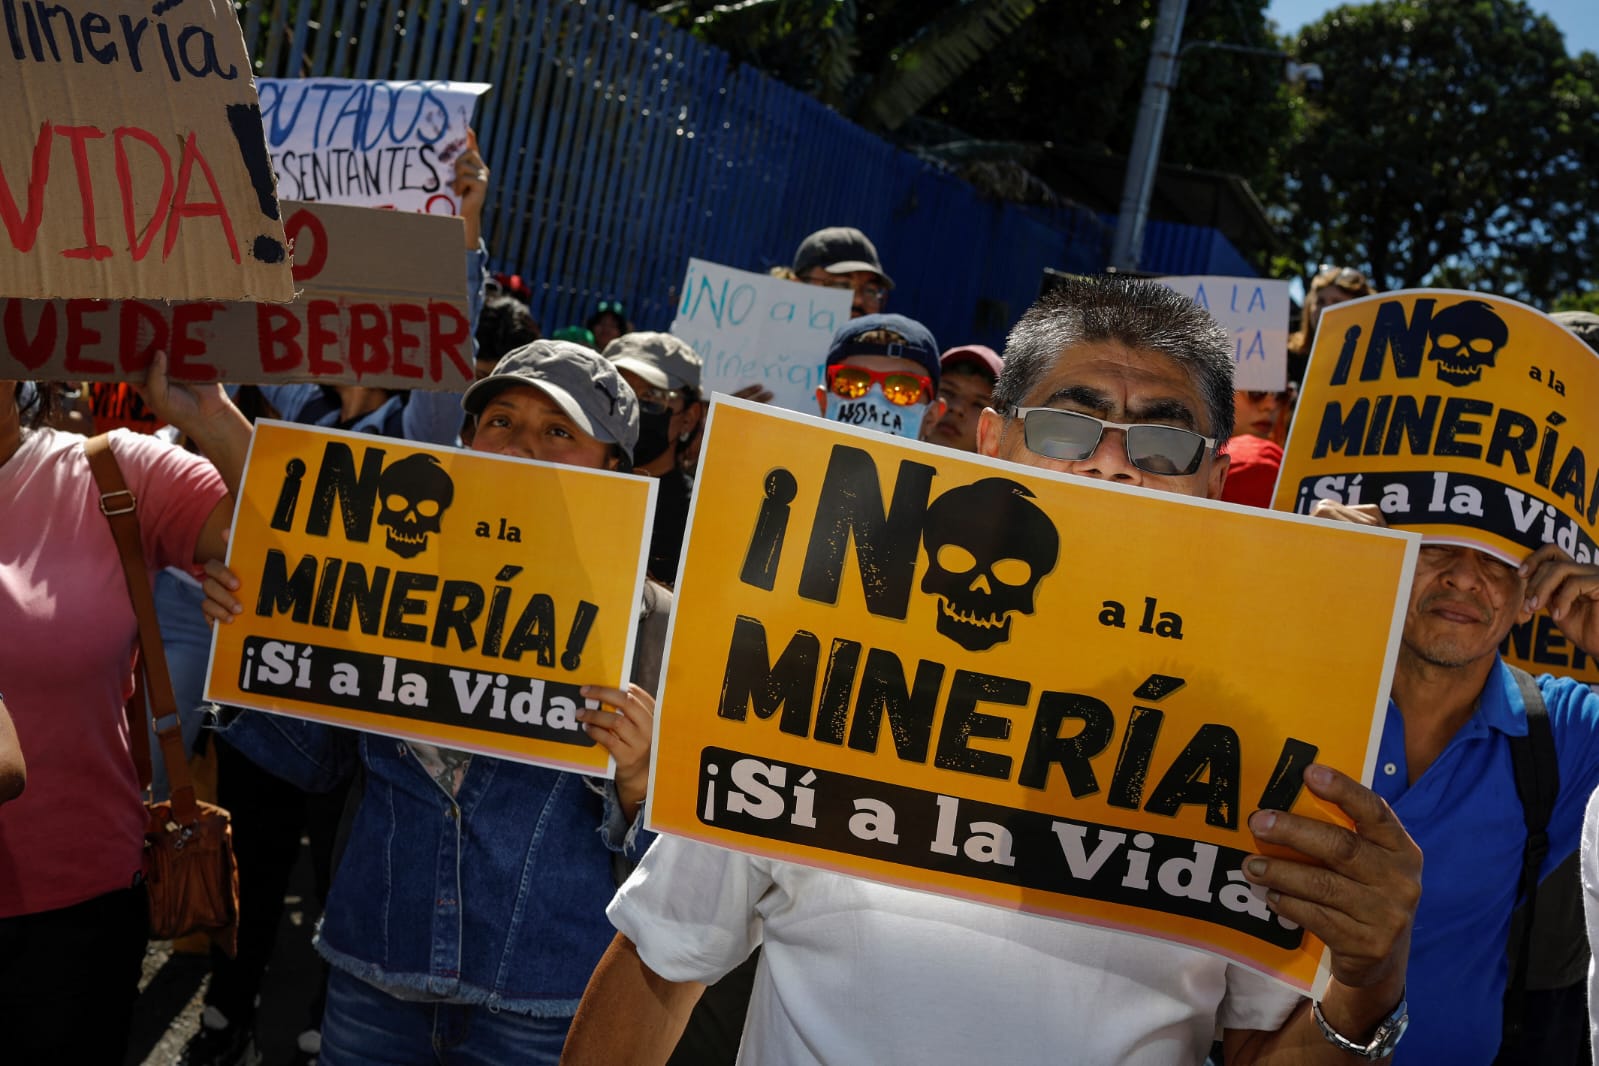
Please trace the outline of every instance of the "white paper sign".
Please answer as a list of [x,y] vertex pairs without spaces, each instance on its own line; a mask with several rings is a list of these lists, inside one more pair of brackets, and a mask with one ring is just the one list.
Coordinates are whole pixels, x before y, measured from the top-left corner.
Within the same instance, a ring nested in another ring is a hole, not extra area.
[[450,187],[456,158],[467,144],[467,130],[477,98],[491,86],[483,83],[432,81],[371,81],[331,78],[281,79],[257,79],[268,149],[282,196],[287,199],[440,214],[457,214],[459,205]]
[[1243,391],[1282,391],[1286,388],[1289,305],[1289,282],[1281,280],[1214,276],[1173,276],[1156,279],[1169,287],[1188,296],[1207,309],[1233,339],[1235,364],[1235,389]]
[[851,291],[803,284],[690,258],[670,333],[688,342],[704,360],[703,392],[731,392],[756,383],[774,392],[774,404],[801,413],[817,414],[815,390],[823,384],[823,366],[833,333],[850,319]]

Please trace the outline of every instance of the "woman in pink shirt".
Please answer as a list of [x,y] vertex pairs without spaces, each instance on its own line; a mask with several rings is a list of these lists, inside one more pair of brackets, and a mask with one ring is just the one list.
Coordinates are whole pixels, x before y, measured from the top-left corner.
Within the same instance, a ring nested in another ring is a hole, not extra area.
[[[7,1062],[121,1063],[147,935],[147,905],[141,872],[144,813],[131,759],[123,705],[129,693],[137,627],[116,548],[80,436],[45,427],[58,390],[54,385],[0,381],[0,571],[0,685],[28,766],[27,789],[0,809],[0,1026]],[[239,414],[217,386],[191,388],[167,383],[164,357],[157,356],[143,394],[158,415],[187,433],[211,462],[150,437],[119,431],[111,436],[112,450],[133,495],[149,570],[220,559],[243,460]]]

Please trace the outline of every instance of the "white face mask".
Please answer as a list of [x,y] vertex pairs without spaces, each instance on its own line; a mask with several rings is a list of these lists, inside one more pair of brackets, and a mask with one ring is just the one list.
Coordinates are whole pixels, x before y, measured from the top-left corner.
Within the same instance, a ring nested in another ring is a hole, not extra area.
[[919,439],[922,424],[930,404],[918,403],[902,406],[890,403],[880,390],[875,388],[863,398],[854,400],[844,399],[831,392],[827,393],[826,419],[841,422],[911,439]]

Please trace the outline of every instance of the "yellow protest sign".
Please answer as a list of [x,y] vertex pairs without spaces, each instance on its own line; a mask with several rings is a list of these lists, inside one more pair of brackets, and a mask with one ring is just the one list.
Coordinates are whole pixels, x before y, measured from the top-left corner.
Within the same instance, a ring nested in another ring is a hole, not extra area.
[[1258,805],[1332,817],[1301,785],[1303,768],[1316,759],[1370,781],[1417,538],[1114,486],[947,451],[721,398],[713,404],[676,599],[667,678],[657,717],[649,817],[652,828],[737,849],[963,898],[1152,935],[1213,951],[1310,991],[1325,976],[1323,945],[1273,914],[1242,879],[1241,862],[1255,848],[1246,818]]
[[575,717],[583,684],[617,685],[629,677],[656,486],[652,479],[437,447],[372,436],[258,421],[232,529],[228,565],[240,576],[244,614],[215,630],[206,699],[606,777],[615,770],[605,749],[590,740]]
[[[1595,523],[1599,516],[1599,466],[1589,471],[1586,454],[1599,455],[1599,422],[1590,413],[1599,394],[1599,358],[1587,345],[1546,315],[1509,299],[1466,292],[1414,289],[1337,304],[1323,313],[1276,488],[1274,508],[1308,513],[1318,499],[1378,505],[1389,525],[1422,533],[1426,542],[1469,545],[1516,564],[1541,545],[1555,543],[1580,562],[1595,561]],[[1546,614],[1515,628],[1503,649],[1506,658],[1536,673],[1553,672],[1599,683],[1599,666],[1567,641]]]

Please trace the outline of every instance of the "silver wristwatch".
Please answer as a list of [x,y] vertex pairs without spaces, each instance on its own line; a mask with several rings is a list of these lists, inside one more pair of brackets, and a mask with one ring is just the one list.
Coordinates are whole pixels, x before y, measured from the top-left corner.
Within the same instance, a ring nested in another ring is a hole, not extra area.
[[1370,1041],[1363,1044],[1350,1040],[1332,1028],[1323,1015],[1319,1002],[1312,1002],[1313,1015],[1325,1039],[1339,1049],[1359,1056],[1370,1061],[1385,1059],[1391,1055],[1407,1028],[1409,1021],[1405,996],[1402,991],[1399,1003],[1390,1014],[1379,1022]]

